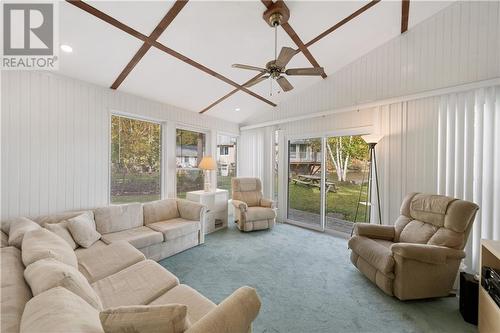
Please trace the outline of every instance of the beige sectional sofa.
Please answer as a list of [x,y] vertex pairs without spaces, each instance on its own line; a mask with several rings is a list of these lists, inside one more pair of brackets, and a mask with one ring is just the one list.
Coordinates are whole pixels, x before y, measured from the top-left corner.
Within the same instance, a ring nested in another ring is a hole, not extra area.
[[131,204],[98,208],[84,213],[92,217],[93,229],[102,235],[100,239],[87,248],[75,246],[71,241],[43,226],[64,223],[84,212],[71,212],[33,218],[36,223],[24,222],[28,226],[20,229],[12,226],[20,221],[13,220],[2,224],[1,273],[1,332],[96,332],[128,330],[146,332],[159,331],[160,327],[168,332],[246,333],[251,331],[251,324],[259,312],[260,300],[254,289],[249,287],[240,288],[218,305],[214,303],[189,286],[180,283],[179,279],[155,261],[171,255],[203,242],[203,222],[205,209],[202,205],[182,200],[168,199],[145,204]]

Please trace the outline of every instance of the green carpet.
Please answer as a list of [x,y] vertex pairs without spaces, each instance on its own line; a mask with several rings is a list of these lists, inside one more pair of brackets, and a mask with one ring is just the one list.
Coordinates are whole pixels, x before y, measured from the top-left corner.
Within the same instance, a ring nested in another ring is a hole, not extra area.
[[240,286],[247,285],[255,287],[262,300],[262,308],[254,324],[254,332],[279,333],[348,332],[476,332],[476,327],[464,322],[458,310],[458,298],[453,297],[431,300],[402,302],[383,293],[368,280],[350,263],[346,240],[332,236],[285,224],[279,224],[273,230],[242,233],[233,226],[207,236],[204,244],[161,261],[162,265],[179,277],[180,281],[191,286],[213,301],[218,303]]

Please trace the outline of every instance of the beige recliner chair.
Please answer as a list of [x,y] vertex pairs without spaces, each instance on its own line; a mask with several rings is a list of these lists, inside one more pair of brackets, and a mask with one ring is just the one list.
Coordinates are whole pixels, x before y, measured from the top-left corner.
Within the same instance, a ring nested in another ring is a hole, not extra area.
[[275,223],[276,214],[273,200],[264,199],[262,196],[262,187],[260,179],[256,178],[232,178],[232,203],[235,208],[235,220],[238,224],[238,228],[243,231],[247,231],[267,229],[273,227]]
[[402,300],[447,296],[452,288],[455,281],[460,263],[465,256],[464,249],[478,206],[473,203],[444,196],[413,193],[406,196],[401,207],[401,214],[393,226],[366,224],[356,224],[355,234],[349,241],[349,247],[352,251],[351,256],[352,263],[367,277],[388,295],[393,295]]

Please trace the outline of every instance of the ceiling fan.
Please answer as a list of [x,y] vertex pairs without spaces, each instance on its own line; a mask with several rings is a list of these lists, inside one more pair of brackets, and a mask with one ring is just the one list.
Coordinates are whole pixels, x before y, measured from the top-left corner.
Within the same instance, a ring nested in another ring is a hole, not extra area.
[[274,60],[269,61],[265,66],[265,68],[241,64],[233,64],[232,67],[241,69],[258,71],[262,73],[262,76],[258,76],[243,86],[250,87],[269,78],[275,79],[281,88],[286,92],[292,90],[293,86],[284,75],[291,76],[321,76],[324,72],[324,68],[322,67],[299,68],[285,69],[286,66],[297,52],[295,49],[288,47],[283,47],[277,57],[277,27],[288,20],[289,16],[289,11],[283,2],[275,2],[273,7],[264,12],[263,17],[271,27],[274,27],[275,31],[275,45]]
[[320,76],[324,73],[324,69],[322,67],[298,68],[284,69],[288,63],[296,53],[295,49],[288,47],[283,47],[280,52],[279,56],[274,60],[269,61],[264,68],[240,64],[233,64],[232,67],[242,69],[258,71],[266,75],[258,77],[246,84],[245,87],[250,87],[269,78],[275,79],[281,88],[286,92],[294,88],[284,75],[291,76]]

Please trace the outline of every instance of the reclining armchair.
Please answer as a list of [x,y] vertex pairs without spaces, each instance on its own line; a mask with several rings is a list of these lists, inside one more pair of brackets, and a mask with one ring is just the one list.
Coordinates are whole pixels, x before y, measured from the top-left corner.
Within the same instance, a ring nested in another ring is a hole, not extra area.
[[274,227],[276,215],[274,202],[263,198],[261,181],[257,178],[232,178],[232,203],[235,208],[235,220],[240,230],[245,231],[260,230]]
[[401,207],[400,215],[393,226],[358,223],[355,227],[355,234],[348,242],[351,251],[351,261],[363,274],[387,294],[396,296],[400,300],[418,299],[447,296],[452,288],[455,281],[461,260],[465,257],[464,248],[478,208],[477,204],[444,196],[410,193],[404,200]]

